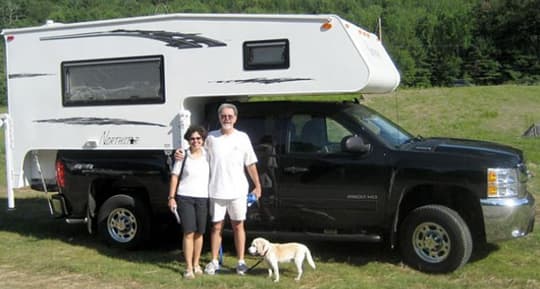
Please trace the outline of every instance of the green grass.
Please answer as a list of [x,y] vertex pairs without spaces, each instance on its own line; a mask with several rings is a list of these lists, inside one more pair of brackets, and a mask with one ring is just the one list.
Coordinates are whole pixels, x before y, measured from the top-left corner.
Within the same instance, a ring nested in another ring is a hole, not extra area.
[[[450,289],[465,288],[507,289],[512,288],[540,288],[540,234],[538,230],[525,238],[491,245],[475,254],[468,264],[454,273],[441,275],[429,275],[415,271],[401,264],[398,256],[380,245],[305,241],[312,250],[317,266],[315,271],[306,265],[303,280],[294,282],[295,270],[291,264],[282,265],[282,280],[276,285],[266,277],[266,266],[261,264],[249,276],[239,277],[232,273],[203,277],[188,281],[182,279],[183,264],[179,242],[174,241],[175,233],[162,231],[148,249],[137,251],[123,251],[110,248],[96,237],[87,235],[84,226],[70,225],[50,217],[44,194],[28,190],[17,190],[16,210],[8,212],[3,182],[0,195],[0,288],[266,288],[446,288]],[[540,138],[524,138],[520,135],[533,123],[540,123],[540,86],[498,86],[492,87],[438,88],[419,90],[401,90],[389,95],[366,96],[364,102],[400,124],[414,134],[471,138],[500,142],[523,149],[531,169],[536,176],[530,183],[530,189],[540,200]],[[225,240],[225,266],[232,268],[236,259],[229,254],[233,251],[231,238]],[[249,256],[248,265],[254,264],[258,260]],[[208,248],[205,248],[204,262],[209,260]],[[0,166],[3,181],[3,162]],[[352,96],[341,96],[346,99]]]

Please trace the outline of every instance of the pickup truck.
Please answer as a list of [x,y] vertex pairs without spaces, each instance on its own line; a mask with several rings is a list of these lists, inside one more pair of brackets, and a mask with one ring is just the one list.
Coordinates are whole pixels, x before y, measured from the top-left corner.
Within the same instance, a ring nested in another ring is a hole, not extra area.
[[[468,261],[474,248],[486,243],[522,237],[532,232],[534,224],[535,200],[527,190],[528,171],[521,150],[500,144],[464,139],[415,137],[378,113],[356,102],[323,102],[274,101],[270,102],[236,102],[239,112],[238,129],[248,133],[258,157],[258,168],[263,189],[262,199],[249,208],[246,224],[248,234],[278,236],[290,239],[299,236],[319,239],[367,242],[385,242],[399,251],[405,264],[425,272],[441,273],[454,271]],[[158,151],[105,152],[101,151],[59,151],[57,155],[57,180],[59,193],[52,198],[58,216],[86,219],[90,231],[97,231],[112,244],[128,248],[139,246],[151,236],[151,228],[158,220],[173,221],[167,205],[169,173],[172,161],[170,152]],[[215,112],[207,109],[206,122],[209,129],[215,129],[219,123]]]

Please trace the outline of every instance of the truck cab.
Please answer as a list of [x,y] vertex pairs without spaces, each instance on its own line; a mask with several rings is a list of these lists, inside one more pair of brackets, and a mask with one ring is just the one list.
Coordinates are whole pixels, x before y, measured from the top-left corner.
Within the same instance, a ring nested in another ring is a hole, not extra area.
[[263,192],[259,205],[249,208],[247,226],[253,234],[298,234],[319,239],[350,240],[373,242],[387,241],[393,246],[399,247],[405,262],[416,268],[430,272],[449,272],[466,263],[473,249],[483,243],[515,238],[525,235],[532,231],[534,220],[534,200],[525,188],[528,174],[521,151],[501,144],[461,139],[416,137],[376,112],[358,103],[285,101],[238,103],[239,117],[237,128],[248,133],[259,159],[258,166]]

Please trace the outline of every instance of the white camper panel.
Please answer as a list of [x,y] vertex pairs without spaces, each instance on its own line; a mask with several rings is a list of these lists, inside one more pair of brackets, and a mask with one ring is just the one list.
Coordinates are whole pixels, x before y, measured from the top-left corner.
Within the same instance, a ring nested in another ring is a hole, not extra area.
[[[11,125],[12,168],[7,173],[15,188],[27,185],[30,179],[54,179],[54,164],[55,152],[60,149],[111,149],[115,150],[148,149],[170,150],[180,144],[183,131],[178,128],[181,119],[199,121],[201,112],[196,108],[184,107],[187,98],[209,97],[366,92],[391,92],[399,83],[399,74],[377,37],[334,15],[242,15],[173,14],[68,24],[52,23],[39,27],[4,30],[9,114]],[[115,94],[128,94],[135,91],[129,100],[114,102]],[[114,103],[100,102],[103,95],[109,95]],[[37,160],[41,163],[42,174],[37,169]]]

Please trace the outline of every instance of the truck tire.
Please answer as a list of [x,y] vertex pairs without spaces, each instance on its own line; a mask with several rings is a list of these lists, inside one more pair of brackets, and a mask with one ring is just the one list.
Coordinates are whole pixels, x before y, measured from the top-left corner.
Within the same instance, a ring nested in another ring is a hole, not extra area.
[[457,212],[447,207],[438,205],[427,205],[415,209],[406,217],[400,228],[400,251],[403,261],[409,266],[421,271],[431,273],[445,273],[454,271],[464,265],[469,259],[471,255],[473,246],[471,234],[467,225]]
[[101,236],[112,246],[124,249],[134,249],[139,247],[145,243],[150,233],[150,222],[148,210],[145,204],[137,198],[127,195],[115,195],[106,200],[99,210],[98,217],[98,230]]

